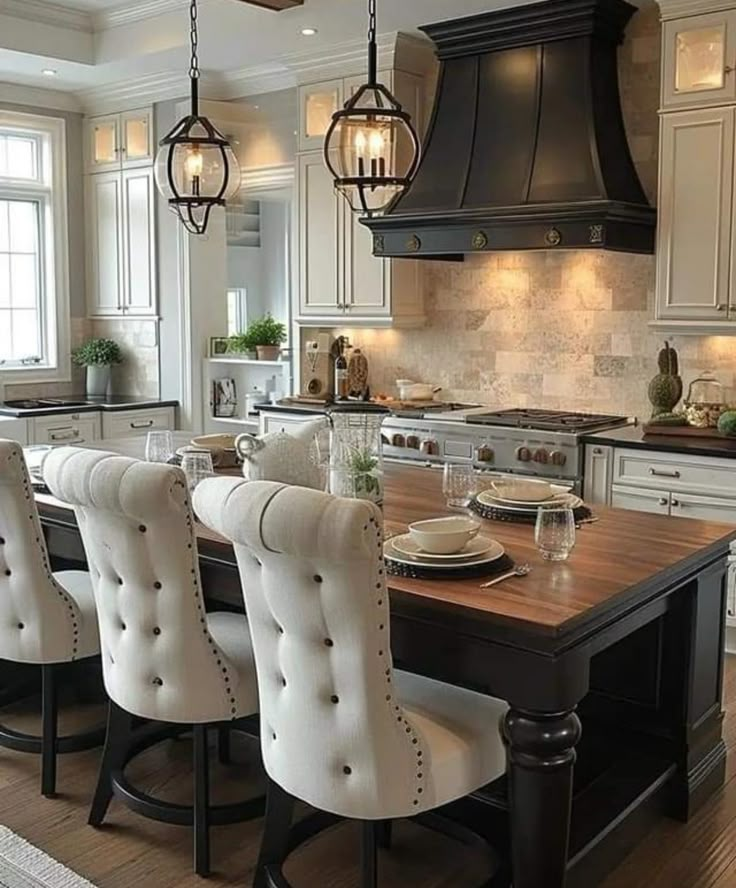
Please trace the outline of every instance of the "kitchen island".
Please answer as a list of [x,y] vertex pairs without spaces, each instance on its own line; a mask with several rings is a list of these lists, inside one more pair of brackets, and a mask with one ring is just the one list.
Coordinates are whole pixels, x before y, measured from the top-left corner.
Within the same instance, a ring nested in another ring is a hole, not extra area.
[[[725,766],[721,705],[726,557],[736,529],[729,525],[601,508],[598,523],[582,527],[570,562],[553,564],[542,561],[535,548],[531,526],[492,522],[487,529],[518,563],[530,562],[532,574],[481,592],[478,580],[429,581],[390,577],[393,655],[397,666],[492,694],[510,702],[504,728],[509,747],[509,776],[490,785],[472,799],[451,806],[447,813],[484,831],[511,858],[514,888],[593,888],[656,819],[665,815],[686,819],[723,783]],[[385,514],[388,521],[401,523],[446,513],[437,475],[417,469],[391,467],[387,473]],[[206,528],[198,527],[202,581],[211,608],[243,608],[232,546]],[[38,497],[51,554],[60,567],[85,561],[72,511],[48,496]],[[142,440],[132,440],[105,447],[132,454],[140,451]]]

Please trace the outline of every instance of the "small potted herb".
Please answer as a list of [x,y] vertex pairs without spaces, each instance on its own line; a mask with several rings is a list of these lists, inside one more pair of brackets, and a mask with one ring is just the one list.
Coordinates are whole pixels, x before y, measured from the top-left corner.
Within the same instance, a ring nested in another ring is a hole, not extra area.
[[286,326],[273,318],[271,314],[267,314],[249,325],[246,335],[251,346],[255,348],[259,360],[277,360],[281,352],[281,347],[287,340]]
[[113,340],[102,338],[93,338],[86,341],[72,352],[72,359],[76,365],[86,367],[86,391],[88,396],[104,396],[109,393],[111,376],[111,366],[123,363],[123,356],[119,345]]

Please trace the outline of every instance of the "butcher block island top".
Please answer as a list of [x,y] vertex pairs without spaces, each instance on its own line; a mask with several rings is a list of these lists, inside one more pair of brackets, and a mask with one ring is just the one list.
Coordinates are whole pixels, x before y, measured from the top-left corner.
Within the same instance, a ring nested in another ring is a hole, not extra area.
[[[595,506],[596,522],[579,527],[576,545],[567,562],[546,562],[536,548],[533,525],[485,520],[483,532],[498,540],[517,564],[529,563],[533,569],[527,576],[511,578],[487,590],[478,589],[482,579],[424,580],[389,577],[391,588],[427,598],[441,605],[458,606],[487,614],[490,619],[526,624],[528,631],[558,636],[579,630],[590,619],[608,610],[613,614],[646,597],[653,580],[676,580],[704,561],[726,555],[730,541],[736,538],[736,526]],[[430,517],[453,514],[445,508],[441,487],[441,472],[390,466],[387,471],[385,518],[390,522],[405,524]]]
[[[500,541],[517,564],[529,562],[531,573],[482,591],[480,579],[413,579],[388,576],[391,604],[391,650],[395,667],[495,696],[509,704],[503,727],[508,759],[508,774],[451,809],[452,816],[497,841],[516,888],[595,888],[662,815],[687,820],[724,784],[726,759],[721,706],[727,583],[727,555],[736,527],[704,521],[595,507],[597,522],[581,526],[570,560],[560,563],[545,562],[536,550],[533,526],[485,521],[484,532]],[[388,527],[446,514],[440,471],[389,465],[386,470],[384,518]],[[208,609],[243,609],[242,590],[232,545],[203,526],[197,525],[201,578]],[[85,566],[85,555],[72,509],[49,496],[37,496],[51,559],[57,567]],[[103,442],[96,447],[141,457],[145,440],[131,439],[121,442]],[[177,447],[187,440],[177,433]]]

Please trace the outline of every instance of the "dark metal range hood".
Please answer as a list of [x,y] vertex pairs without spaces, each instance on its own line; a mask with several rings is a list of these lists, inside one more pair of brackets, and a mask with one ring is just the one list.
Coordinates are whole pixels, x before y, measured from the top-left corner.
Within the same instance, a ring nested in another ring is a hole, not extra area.
[[441,66],[437,97],[422,162],[412,187],[381,217],[363,220],[373,233],[376,256],[461,259],[467,253],[498,250],[603,248],[631,252],[653,253],[656,215],[645,196],[631,158],[621,113],[617,67],[617,48],[635,8],[622,0],[552,0],[437,24],[422,29],[435,42]]

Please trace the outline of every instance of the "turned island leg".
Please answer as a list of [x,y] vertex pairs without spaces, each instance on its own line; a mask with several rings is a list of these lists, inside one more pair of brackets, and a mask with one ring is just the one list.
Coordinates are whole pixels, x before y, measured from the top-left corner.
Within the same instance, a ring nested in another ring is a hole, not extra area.
[[564,888],[570,828],[575,747],[581,735],[580,721],[574,711],[549,714],[511,708],[504,719],[503,734],[508,749],[510,814],[512,853],[513,888]]

